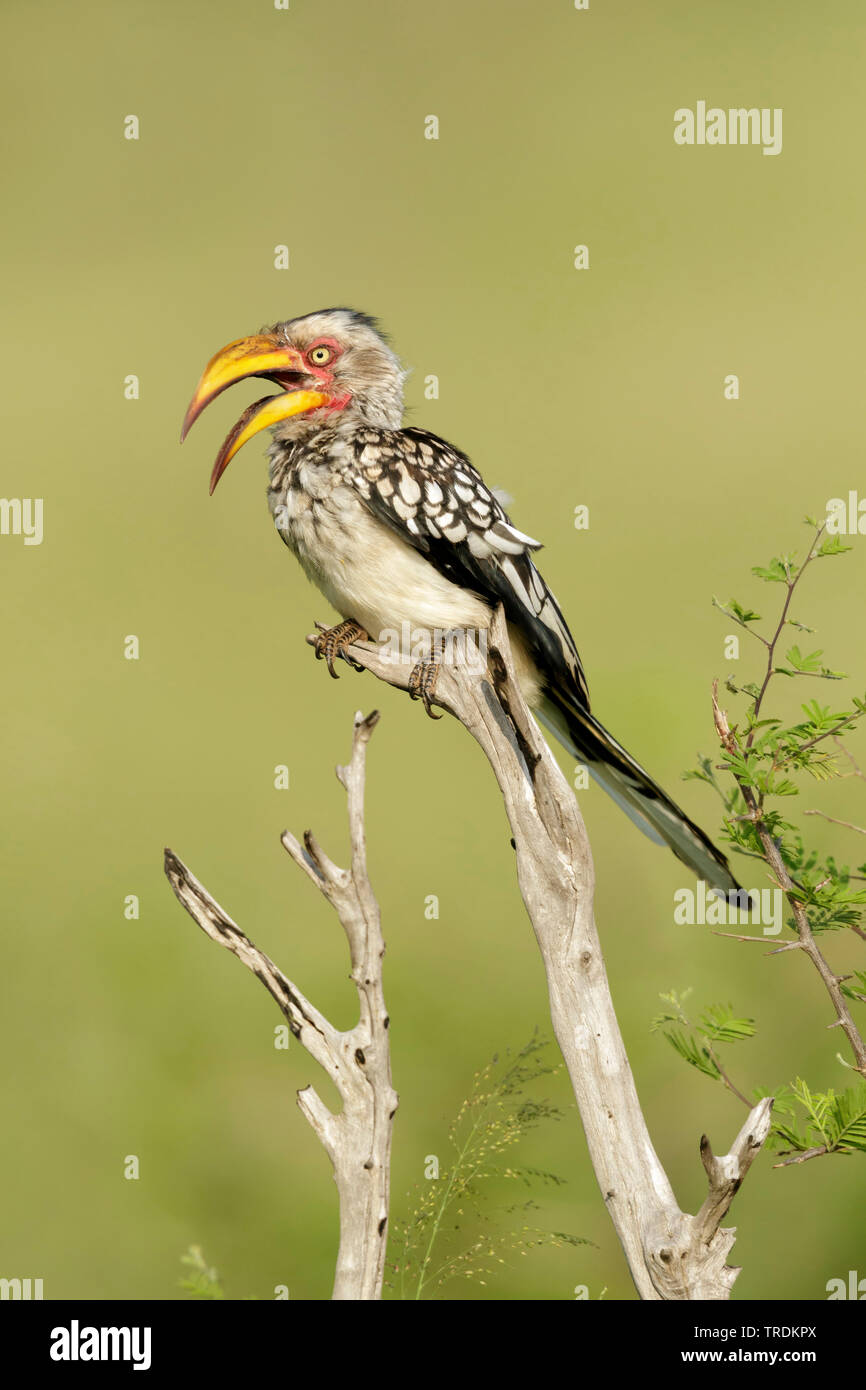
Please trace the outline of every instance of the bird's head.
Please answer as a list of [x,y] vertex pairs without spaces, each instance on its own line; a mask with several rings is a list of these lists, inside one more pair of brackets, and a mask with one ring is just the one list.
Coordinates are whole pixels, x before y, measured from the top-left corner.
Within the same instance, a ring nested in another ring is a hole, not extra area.
[[262,377],[282,388],[278,394],[266,396],[248,407],[225,439],[213,467],[210,488],[211,494],[234,454],[259,431],[271,426],[277,439],[295,440],[340,423],[398,428],[402,420],[404,371],[372,318],[353,310],[336,307],[278,323],[258,334],[232,342],[218,352],[207,365],[186,413],[181,440],[207,405],[231,384],[253,377]]

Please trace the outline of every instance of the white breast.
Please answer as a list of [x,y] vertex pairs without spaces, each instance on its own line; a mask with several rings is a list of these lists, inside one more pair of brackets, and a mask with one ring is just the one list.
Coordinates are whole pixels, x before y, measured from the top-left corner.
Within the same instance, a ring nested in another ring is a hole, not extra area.
[[[272,506],[276,528],[297,556],[306,573],[341,616],[358,621],[373,638],[418,657],[454,631],[486,634],[492,613],[491,606],[480,597],[447,579],[419,552],[370,512],[354,490],[330,474],[326,484],[324,475],[302,478],[298,489],[290,488]],[[519,633],[510,630],[519,677],[526,698],[534,705],[538,695],[538,677]]]

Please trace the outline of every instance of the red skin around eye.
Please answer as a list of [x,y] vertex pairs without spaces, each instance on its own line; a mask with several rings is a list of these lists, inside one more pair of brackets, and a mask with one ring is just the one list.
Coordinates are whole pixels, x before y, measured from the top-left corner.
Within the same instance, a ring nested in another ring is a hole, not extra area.
[[[337,341],[331,338],[322,338],[315,341],[305,352],[305,363],[310,373],[324,388],[333,384],[333,365],[342,352],[342,347]],[[332,398],[328,406],[323,409],[328,413],[344,410],[352,398],[350,392],[346,391],[340,395]],[[334,353],[328,364],[318,365],[310,360],[310,353],[320,346],[328,347]]]
[[[321,338],[310,345],[304,355],[306,364],[311,374],[321,381],[326,381],[330,380],[332,368],[336,360],[340,355],[342,351],[341,345],[335,340],[330,338]],[[311,352],[320,347],[327,347],[333,353],[329,362],[320,365],[311,360]]]

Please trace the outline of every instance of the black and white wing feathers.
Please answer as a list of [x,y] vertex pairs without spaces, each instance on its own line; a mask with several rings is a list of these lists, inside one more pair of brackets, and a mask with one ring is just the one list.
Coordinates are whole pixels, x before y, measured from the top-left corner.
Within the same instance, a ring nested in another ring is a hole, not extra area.
[[467,457],[446,441],[420,428],[397,430],[368,429],[353,438],[353,461],[349,468],[349,480],[373,513],[427,558],[447,579],[478,594],[491,604],[503,603],[507,619],[521,630],[539,666],[554,681],[565,682],[580,705],[588,709],[588,691],[578,652],[557,602],[531,560],[531,553],[542,545],[516,528],[496,497]]
[[508,621],[522,631],[545,683],[537,715],[651,839],[666,844],[696,875],[724,893],[740,891],[724,856],[590,711],[586,682],[575,644],[557,603],[532,561],[531,554],[541,544],[518,530],[467,457],[441,438],[419,428],[398,430],[364,430],[355,435],[348,479],[373,513],[419,551],[449,580],[479,594],[491,605],[502,602]]

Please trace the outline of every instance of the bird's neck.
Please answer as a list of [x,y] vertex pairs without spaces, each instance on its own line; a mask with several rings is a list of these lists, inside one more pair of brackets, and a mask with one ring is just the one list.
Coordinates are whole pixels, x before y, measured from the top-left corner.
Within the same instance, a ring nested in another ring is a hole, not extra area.
[[270,481],[288,478],[299,467],[308,465],[330,469],[354,454],[354,436],[372,428],[381,429],[399,428],[401,422],[399,416],[395,427],[384,423],[379,419],[372,421],[358,412],[340,412],[315,422],[308,422],[305,430],[287,430],[280,428],[274,431],[274,438],[268,449]]
[[287,419],[273,429],[274,445],[308,444],[315,447],[321,437],[349,436],[363,429],[375,428],[386,429],[399,429],[402,423],[403,411],[402,397],[398,396],[391,400],[351,400],[344,408],[306,416],[301,415]]

